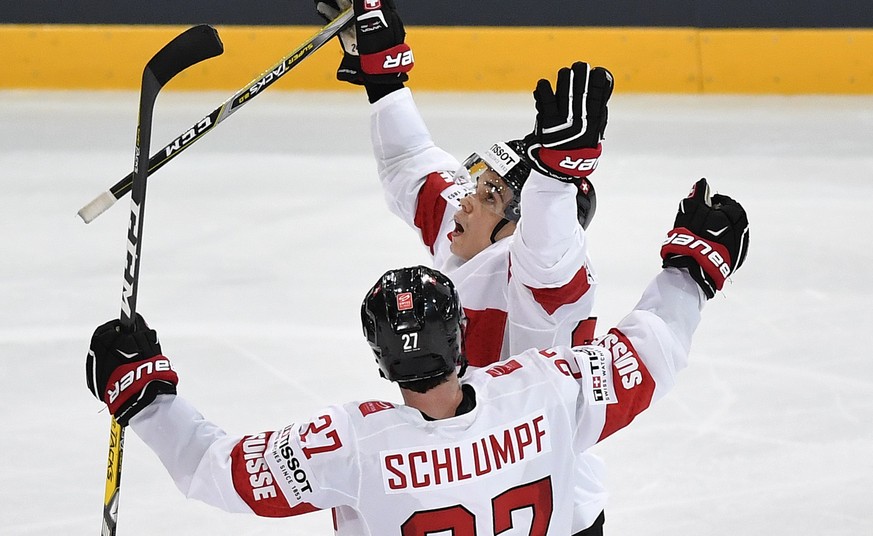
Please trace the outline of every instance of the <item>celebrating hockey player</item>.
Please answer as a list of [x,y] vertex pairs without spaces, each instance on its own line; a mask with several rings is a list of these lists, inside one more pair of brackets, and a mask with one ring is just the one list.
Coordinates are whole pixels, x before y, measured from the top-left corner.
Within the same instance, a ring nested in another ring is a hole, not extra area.
[[[527,349],[582,343],[591,336],[594,322],[584,322],[591,316],[597,280],[588,252],[585,230],[595,214],[596,196],[589,177],[597,165],[607,121],[607,104],[614,86],[610,71],[581,62],[558,71],[554,87],[545,79],[539,81],[533,94],[537,112],[534,130],[522,139],[497,142],[461,162],[435,145],[405,84],[414,62],[394,0],[354,1],[355,24],[339,35],[344,52],[336,78],[363,86],[371,103],[371,135],[378,173],[391,211],[416,230],[433,257],[434,266],[453,280],[463,301],[468,322],[467,355],[471,366],[483,366]],[[592,453],[581,453],[578,465],[575,534],[590,536],[600,535],[607,495],[603,483],[603,462]],[[328,21],[353,4],[350,0],[316,0],[317,9]]]
[[624,427],[674,386],[676,373],[686,366],[692,338],[705,303],[744,262],[748,245],[748,223],[744,209],[728,196],[710,196],[706,180],[702,178],[682,204],[661,251],[664,267],[649,284],[633,311],[591,345],[526,351],[494,364],[465,372],[465,317],[453,282],[439,271],[420,266],[389,271],[367,292],[361,307],[361,321],[382,377],[398,384],[404,404],[369,400],[336,405],[276,430],[232,438],[175,393],[178,380],[153,331],[138,315],[132,332],[124,331],[116,319],[96,328],[86,362],[87,385],[123,426],[130,424],[136,434],[157,454],[184,495],[229,511],[281,518],[334,507],[338,535],[499,534],[521,521],[512,512],[529,510],[524,532],[535,536],[571,534],[574,475],[565,469],[586,449]]

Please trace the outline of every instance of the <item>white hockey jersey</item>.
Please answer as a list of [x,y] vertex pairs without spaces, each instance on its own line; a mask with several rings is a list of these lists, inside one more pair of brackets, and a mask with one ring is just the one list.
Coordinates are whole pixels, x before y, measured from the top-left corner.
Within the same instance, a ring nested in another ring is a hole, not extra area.
[[[377,168],[389,209],[417,231],[434,259],[434,267],[450,277],[457,288],[468,322],[466,332],[466,355],[471,365],[481,367],[528,349],[581,344],[593,333],[592,323],[585,323],[592,311],[597,281],[589,256],[585,233],[577,218],[576,187],[544,176],[533,169],[522,190],[522,214],[515,232],[487,248],[465,262],[450,251],[450,235],[454,227],[453,217],[466,190],[452,180],[460,165],[458,160],[435,145],[407,88],[383,97],[371,106],[371,136]],[[605,468],[601,459],[590,452],[579,453],[574,533],[589,527],[605,507],[608,495],[603,483]]]
[[326,408],[311,419],[268,432],[230,438],[179,396],[163,395],[130,421],[134,431],[156,452],[183,493],[228,511],[282,517],[333,507],[337,535],[418,535],[451,530],[457,535],[498,534],[512,526],[524,534],[565,536],[572,532],[574,473],[567,469],[577,461],[577,454],[622,428],[674,386],[676,372],[685,367],[691,341],[705,300],[688,273],[673,268],[661,272],[647,289],[635,310],[592,346],[529,351],[470,373],[461,381],[475,392],[476,407],[467,413],[438,421],[426,420],[415,408],[378,401],[364,401]]
[[415,229],[434,258],[434,267],[450,277],[455,284],[468,319],[466,353],[471,366],[484,366],[531,348],[579,344],[583,340],[573,340],[573,331],[592,313],[597,276],[591,266],[584,231],[577,220],[576,186],[546,177],[534,170],[522,189],[522,215],[514,234],[493,244],[466,262],[451,253],[449,237],[455,226],[453,217],[466,190],[453,182],[453,175],[461,166],[456,158],[435,146],[407,88],[387,95],[371,106],[371,136],[379,174],[389,209]]

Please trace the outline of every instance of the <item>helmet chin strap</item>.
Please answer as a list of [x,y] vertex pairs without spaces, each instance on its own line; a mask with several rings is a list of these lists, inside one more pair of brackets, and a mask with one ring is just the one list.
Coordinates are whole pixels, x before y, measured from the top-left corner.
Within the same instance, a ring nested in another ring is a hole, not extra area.
[[496,241],[496,237],[499,232],[511,221],[504,217],[496,224],[490,236],[490,241],[493,245]]

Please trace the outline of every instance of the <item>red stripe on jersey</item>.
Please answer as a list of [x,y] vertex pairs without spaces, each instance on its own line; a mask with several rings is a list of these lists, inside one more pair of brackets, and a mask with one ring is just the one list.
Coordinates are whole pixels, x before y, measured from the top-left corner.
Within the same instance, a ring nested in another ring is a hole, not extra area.
[[447,179],[441,174],[436,171],[428,175],[419,192],[416,211],[414,218],[414,225],[420,230],[424,244],[429,248],[431,254],[434,254],[434,247],[443,218],[446,211],[447,202],[440,194],[453,183]]
[[532,293],[534,298],[550,316],[552,314],[563,305],[574,303],[579,300],[590,288],[587,271],[584,266],[576,274],[571,281],[561,287],[553,288],[537,288],[527,287]]
[[465,308],[464,311],[467,317],[467,326],[465,332],[465,352],[470,366],[483,367],[499,360],[502,348],[507,317],[507,312],[496,309],[474,310]]
[[571,336],[572,346],[586,345],[591,343],[594,340],[595,336],[596,323],[597,317],[590,317],[581,321],[580,321],[574,329]]
[[639,357],[637,352],[626,336],[616,329],[612,329],[597,344],[606,348],[611,352],[613,361],[613,388],[617,394],[618,403],[606,405],[606,419],[599,442],[618,430],[626,426],[640,413],[647,409],[651,403],[655,387],[655,382],[644,363]]
[[256,515],[267,517],[287,517],[319,510],[308,503],[301,503],[293,507],[289,505],[267,464],[265,458],[265,449],[273,432],[266,432],[261,434],[246,436],[234,447],[231,453],[231,470],[234,487],[238,495],[252,510]]

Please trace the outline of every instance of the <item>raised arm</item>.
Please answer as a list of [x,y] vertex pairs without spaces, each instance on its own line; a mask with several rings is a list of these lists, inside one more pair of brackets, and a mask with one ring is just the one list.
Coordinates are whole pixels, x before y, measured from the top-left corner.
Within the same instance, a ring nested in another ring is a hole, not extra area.
[[597,167],[607,120],[607,105],[613,89],[612,75],[602,67],[592,68],[585,62],[577,62],[570,68],[563,68],[558,72],[555,88],[545,79],[539,81],[533,94],[538,114],[533,132],[524,139],[526,153],[533,169],[521,192],[522,214],[510,249],[512,278],[510,282],[510,351],[515,354],[528,348],[571,343],[573,331],[578,323],[590,315],[594,298],[596,278],[589,255],[585,229],[592,220],[596,206],[596,197],[589,176]]
[[[93,395],[107,404],[111,412],[122,426],[130,425],[137,434],[157,455],[180,491],[186,496],[229,512],[251,513],[269,517],[285,517],[345,504],[356,494],[358,469],[354,462],[354,444],[343,409],[327,410],[312,423],[243,436],[229,436],[220,427],[204,418],[195,408],[176,394],[177,375],[162,352],[155,333],[139,317],[132,333],[121,330],[117,320],[108,322],[95,331],[86,363],[87,383]],[[326,419],[330,423],[336,448],[326,448],[332,444],[317,435]],[[320,455],[310,460],[305,455],[308,441],[316,441]]]
[[442,228],[451,226],[451,216],[457,209],[457,199],[465,192],[453,183],[452,176],[460,165],[456,159],[436,146],[413,100],[412,93],[403,85],[414,65],[413,52],[405,42],[405,30],[394,1],[369,2],[362,0],[315,0],[317,10],[328,22],[348,7],[354,7],[355,23],[339,36],[344,53],[336,75],[339,80],[365,87],[371,106],[371,139],[379,177],[389,209],[417,231],[432,254],[438,255],[441,248],[447,256],[449,247]]
[[[748,246],[748,220],[741,205],[727,196],[710,196],[706,180],[702,179],[695,184],[690,196],[681,202],[674,226],[661,250],[665,268],[653,279],[632,311],[604,336],[596,340],[594,345],[607,351],[601,355],[605,366],[602,378],[611,388],[606,399],[591,403],[596,399],[583,389],[582,422],[602,422],[602,426],[584,425],[580,449],[601,440],[627,425],[641,412],[674,387],[677,373],[687,366],[693,333],[697,327],[704,304],[721,288],[726,276],[736,271],[744,262]],[[581,368],[587,357],[584,347],[577,356]]]

